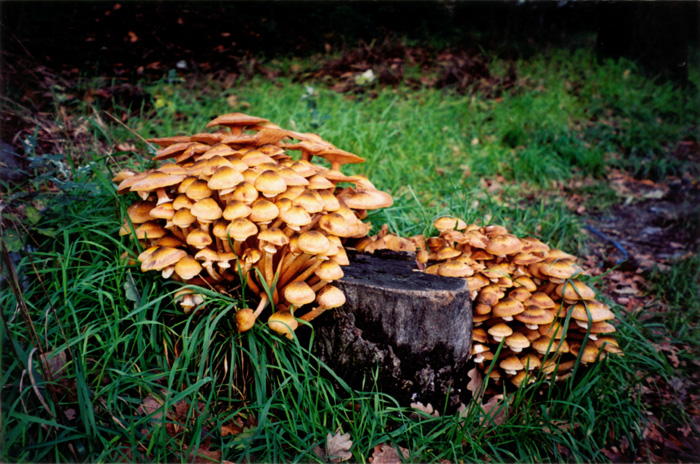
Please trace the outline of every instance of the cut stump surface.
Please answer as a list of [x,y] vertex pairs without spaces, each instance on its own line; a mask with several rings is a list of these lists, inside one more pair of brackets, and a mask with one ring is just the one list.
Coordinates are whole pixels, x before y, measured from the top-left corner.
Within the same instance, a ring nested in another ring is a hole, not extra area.
[[420,401],[443,405],[447,393],[451,396],[451,403],[458,400],[458,380],[470,355],[472,332],[472,312],[468,286],[464,279],[441,277],[418,271],[412,254],[381,251],[374,254],[350,253],[351,264],[343,268],[346,277],[335,283],[346,295],[346,304],[317,319],[316,353],[347,382],[354,387],[371,384],[373,373],[377,371],[379,388],[400,400]]

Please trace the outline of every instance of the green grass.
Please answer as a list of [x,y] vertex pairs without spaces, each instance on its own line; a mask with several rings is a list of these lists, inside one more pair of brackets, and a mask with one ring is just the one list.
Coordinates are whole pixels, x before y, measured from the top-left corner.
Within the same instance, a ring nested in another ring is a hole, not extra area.
[[[571,379],[546,390],[541,379],[516,391],[503,424],[491,423],[474,401],[461,419],[451,414],[417,420],[369,378],[364,392],[351,390],[301,345],[272,336],[264,325],[240,336],[235,331],[234,311],[244,303],[229,296],[210,295],[207,313],[184,316],[171,301],[178,286],[120,262],[119,256],[132,245],[118,234],[121,214],[132,198],[116,197],[108,180],[119,168],[149,166],[145,143],[104,116],[100,124],[88,103],[70,101],[68,114],[88,118],[90,135],[104,146],[130,141],[141,153],[113,152],[109,155],[76,144],[56,153],[32,153],[36,176],[24,185],[8,188],[6,223],[21,227],[3,229],[3,243],[22,258],[15,270],[22,294],[14,294],[5,280],[0,291],[0,305],[3,309],[0,366],[2,395],[2,461],[184,461],[183,442],[191,451],[205,445],[228,460],[309,462],[318,460],[312,449],[338,430],[351,433],[353,460],[366,462],[375,445],[387,442],[409,449],[411,461],[467,460],[518,461],[607,461],[601,450],[627,436],[632,446],[639,442],[647,410],[637,391],[655,386],[641,377],[670,379],[677,373],[654,345],[667,336],[680,347],[691,347],[680,354],[688,362],[697,354],[698,258],[684,260],[669,273],[656,273],[654,293],[668,302],[669,318],[650,320],[617,307],[619,341],[626,354],[578,370]],[[226,89],[221,82],[162,80],[145,87],[154,105],[135,108],[113,101],[114,112],[132,114],[126,124],[144,137],[200,132],[214,116],[235,110],[264,116],[284,127],[319,133],[337,146],[367,158],[366,164],[348,167],[349,172],[366,174],[379,188],[392,192],[396,204],[367,218],[375,225],[388,223],[393,231],[407,235],[431,232],[432,219],[453,213],[470,222],[503,224],[519,235],[533,235],[572,253],[586,252],[581,218],[569,210],[556,186],[574,179],[594,178],[591,188],[609,205],[616,201],[604,179],[606,166],[618,166],[635,174],[665,177],[683,169],[682,162],[663,158],[664,151],[697,129],[699,111],[691,94],[646,81],[629,62],[596,64],[590,52],[554,52],[516,63],[519,81],[513,92],[498,100],[431,89],[377,89],[377,98],[350,98],[327,90],[321,83],[296,84],[284,77],[273,82],[257,77]],[[34,350],[40,346],[68,354],[62,378],[47,381]],[[181,417],[137,413],[146,398],[157,398],[170,411],[183,402],[193,407]],[[253,416],[258,425],[235,436],[221,437],[220,426]],[[183,432],[176,439],[169,434],[178,421]],[[235,94],[238,106],[226,103]],[[13,276],[4,261],[4,276]],[[20,240],[33,251],[20,250]]]

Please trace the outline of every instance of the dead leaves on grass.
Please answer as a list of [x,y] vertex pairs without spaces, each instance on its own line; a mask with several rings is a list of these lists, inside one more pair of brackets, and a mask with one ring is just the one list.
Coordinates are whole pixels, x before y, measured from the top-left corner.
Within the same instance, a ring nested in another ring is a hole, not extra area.
[[329,463],[337,463],[349,460],[352,456],[352,452],[349,450],[352,448],[353,444],[349,433],[342,433],[337,430],[335,434],[328,433],[326,439],[325,447],[317,446],[313,448],[313,452],[323,461]]
[[[202,402],[197,402],[196,408],[184,400],[178,401],[166,408],[167,391],[163,390],[160,397],[150,393],[137,408],[137,413],[145,417],[150,417],[150,427],[143,427],[140,432],[146,437],[150,437],[152,428],[164,423],[165,431],[177,445],[167,444],[169,450],[179,456],[179,460],[196,463],[220,462],[222,458],[222,450],[211,450],[212,438],[210,430],[205,427],[196,428],[195,425],[202,415],[206,414],[206,405]],[[198,448],[193,448],[185,442],[192,442],[191,432],[198,429],[201,435],[198,440],[199,444]]]
[[398,447],[392,443],[382,443],[373,448],[372,454],[369,458],[369,462],[372,464],[399,464],[408,459],[410,454],[407,449],[399,446]]

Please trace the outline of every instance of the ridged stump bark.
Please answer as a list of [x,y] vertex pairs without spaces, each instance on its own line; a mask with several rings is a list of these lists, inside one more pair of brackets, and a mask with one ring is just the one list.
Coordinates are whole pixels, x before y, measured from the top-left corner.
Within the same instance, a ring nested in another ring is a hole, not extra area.
[[418,271],[414,254],[381,251],[374,254],[349,253],[351,265],[343,267],[345,276],[335,284],[346,294],[346,304],[325,314],[314,322],[316,333],[315,349],[319,357],[353,388],[371,385],[375,374],[380,389],[403,402],[414,401],[429,402],[439,408],[449,394],[449,404],[454,406],[461,401],[461,389],[465,384],[465,366],[470,355],[472,335],[472,309],[468,286],[464,279],[437,276]]

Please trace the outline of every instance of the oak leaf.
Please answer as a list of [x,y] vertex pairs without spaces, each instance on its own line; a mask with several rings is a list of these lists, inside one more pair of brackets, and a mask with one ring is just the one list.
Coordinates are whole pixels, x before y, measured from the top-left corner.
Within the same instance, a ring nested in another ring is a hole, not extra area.
[[406,449],[399,446],[397,452],[396,445],[389,443],[382,443],[373,448],[372,456],[368,460],[373,464],[400,464],[403,460],[408,459],[410,452]]
[[339,431],[334,434],[328,433],[326,439],[326,458],[328,462],[335,463],[349,460],[353,454],[349,451],[353,444],[349,433],[341,434]]

